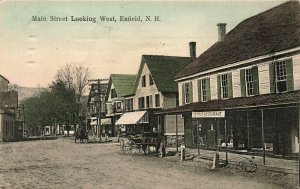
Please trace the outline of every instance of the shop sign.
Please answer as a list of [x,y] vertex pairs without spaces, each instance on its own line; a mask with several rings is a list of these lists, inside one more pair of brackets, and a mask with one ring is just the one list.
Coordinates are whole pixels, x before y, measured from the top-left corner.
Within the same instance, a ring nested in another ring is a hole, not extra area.
[[206,112],[192,112],[192,118],[225,118],[225,111],[208,111]]

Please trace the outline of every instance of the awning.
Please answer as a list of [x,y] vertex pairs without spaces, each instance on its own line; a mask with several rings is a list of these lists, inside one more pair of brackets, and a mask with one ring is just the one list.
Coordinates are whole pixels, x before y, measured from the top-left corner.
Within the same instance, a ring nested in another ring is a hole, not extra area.
[[116,123],[116,125],[126,125],[131,124],[144,123],[148,123],[148,119],[142,116],[144,116],[148,112],[146,111],[139,111],[135,112],[128,112],[124,113]]
[[101,121],[101,125],[111,125],[112,123],[111,122],[111,118],[102,118]]

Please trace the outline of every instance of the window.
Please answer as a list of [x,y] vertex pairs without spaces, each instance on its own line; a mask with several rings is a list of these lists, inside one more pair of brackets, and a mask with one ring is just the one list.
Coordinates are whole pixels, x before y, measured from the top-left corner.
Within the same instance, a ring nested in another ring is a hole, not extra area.
[[246,95],[249,96],[254,95],[254,79],[253,70],[252,68],[250,69],[246,69],[245,71],[245,75],[246,91]]
[[133,110],[133,99],[131,98],[129,99],[125,99],[125,109],[126,111]]
[[284,61],[278,61],[280,62],[276,62],[275,67],[276,78],[275,76],[276,83],[276,86],[277,92],[282,92],[287,91],[287,77],[286,62]]
[[111,98],[116,98],[117,97],[116,90],[115,89],[111,89]]
[[155,105],[156,107],[160,107],[160,95],[159,94],[155,94]]
[[222,76],[221,74],[221,98],[227,98],[229,97],[228,92],[228,76],[227,74],[223,74]]
[[207,100],[207,92],[208,86],[206,84],[206,79],[199,80],[201,81],[201,100],[202,102],[206,102]]
[[141,97],[138,99],[139,103],[139,109],[141,109],[145,108],[145,106],[144,97]]
[[149,73],[149,84],[152,85],[154,84],[154,82],[152,77]]
[[146,87],[146,75],[143,75],[142,78],[142,87]]
[[119,110],[121,109],[121,102],[116,102],[116,109]]
[[190,87],[190,83],[184,83],[184,104],[190,103],[190,89],[191,91]]
[[146,96],[146,108],[149,108],[150,106],[150,97],[148,96]]

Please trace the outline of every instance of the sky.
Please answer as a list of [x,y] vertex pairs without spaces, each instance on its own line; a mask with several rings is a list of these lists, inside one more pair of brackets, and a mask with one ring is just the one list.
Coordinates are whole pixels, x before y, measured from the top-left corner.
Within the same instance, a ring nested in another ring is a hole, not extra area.
[[[67,64],[83,64],[91,70],[93,79],[108,78],[111,73],[128,74],[136,74],[143,54],[152,55],[189,56],[189,42],[193,41],[197,42],[197,57],[218,40],[217,23],[227,23],[226,30],[230,31],[241,21],[282,3],[282,0],[272,1],[248,1],[244,0],[236,1],[146,1],[142,2],[130,1],[22,1],[0,1],[0,74],[7,78],[13,84],[28,87],[46,87],[53,81],[57,70]],[[140,16],[143,21],[131,22],[119,22],[119,16]],[[82,21],[71,21],[71,16],[80,18],[84,17],[96,17],[96,22]],[[101,22],[99,16],[115,17],[116,22]],[[61,17],[67,17],[68,21],[50,21],[50,16]],[[46,17],[46,21],[33,21],[32,16]],[[150,16],[152,21],[145,22],[146,16]],[[154,16],[159,16],[159,21],[154,21]]]

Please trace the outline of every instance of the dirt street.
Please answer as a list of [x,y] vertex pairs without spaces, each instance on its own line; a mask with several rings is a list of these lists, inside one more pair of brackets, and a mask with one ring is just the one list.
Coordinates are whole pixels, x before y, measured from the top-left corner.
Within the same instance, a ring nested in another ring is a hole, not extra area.
[[93,188],[122,188],[135,189],[158,188],[165,189],[170,188],[174,189],[193,188],[202,189],[231,188],[256,188],[260,189],[267,188],[293,188],[296,183],[296,175],[286,175],[279,173],[272,173],[259,170],[255,173],[247,173],[228,168],[224,168],[220,170],[208,170],[206,161],[194,162],[179,162],[179,157],[171,157],[161,158],[141,156],[134,156],[124,155],[120,153],[120,149],[118,143],[94,144],[75,144],[71,138],[60,138],[56,140],[32,141],[0,144],[0,188],[39,188],[43,189],[58,188],[82,188],[86,189]]

